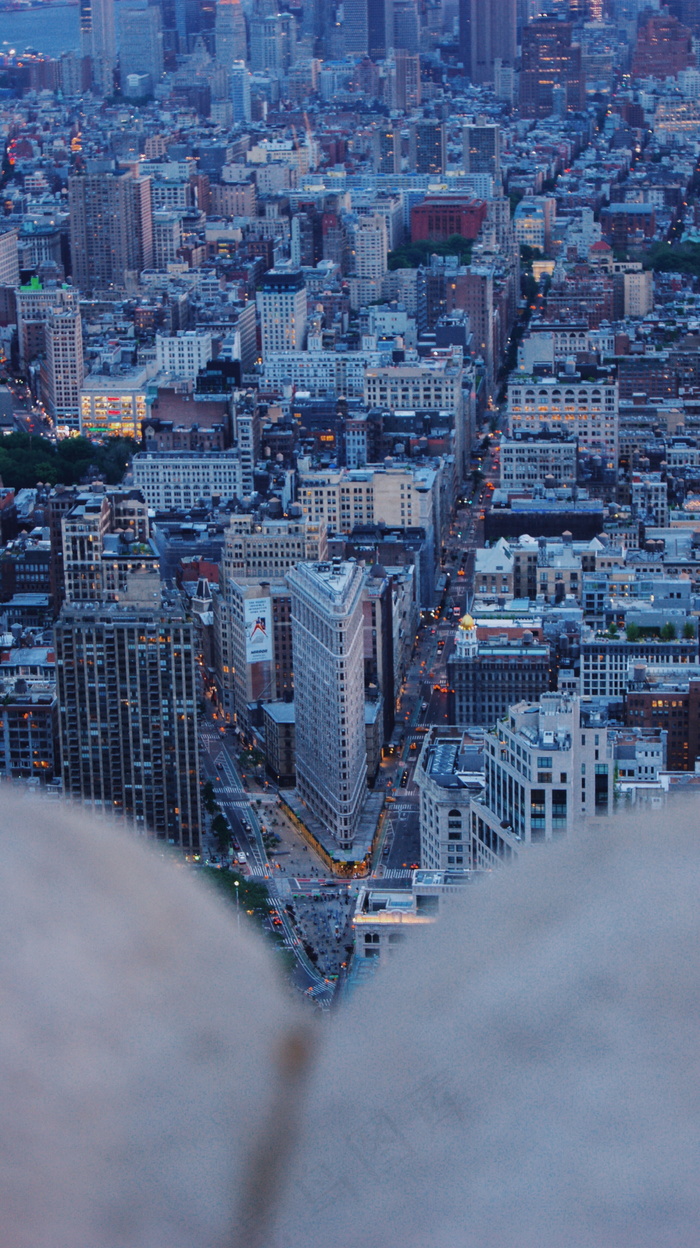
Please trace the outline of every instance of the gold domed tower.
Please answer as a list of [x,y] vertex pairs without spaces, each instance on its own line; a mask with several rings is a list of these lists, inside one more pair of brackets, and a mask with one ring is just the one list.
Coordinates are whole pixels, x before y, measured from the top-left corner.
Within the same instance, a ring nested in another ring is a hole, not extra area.
[[462,658],[472,658],[477,656],[478,650],[478,645],[476,625],[472,616],[467,613],[460,620],[457,628],[456,643],[456,649],[457,657]]

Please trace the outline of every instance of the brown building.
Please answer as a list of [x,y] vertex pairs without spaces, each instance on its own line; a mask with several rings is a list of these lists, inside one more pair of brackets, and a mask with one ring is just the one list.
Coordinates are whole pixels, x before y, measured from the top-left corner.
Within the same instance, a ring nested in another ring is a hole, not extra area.
[[544,118],[555,112],[556,90],[561,89],[564,93],[565,110],[574,111],[582,109],[585,98],[580,45],[572,43],[572,23],[540,18],[527,25],[522,32],[522,62],[520,78],[520,113],[525,118]]
[[514,67],[516,57],[516,25],[517,7],[516,0],[459,0],[460,55],[465,74],[475,84],[494,82],[496,60],[500,60],[503,65]]
[[125,286],[128,274],[151,268],[153,263],[153,250],[150,178],[134,178],[131,172],[120,173],[109,169],[105,171],[74,174],[68,180],[70,218],[70,242],[73,282],[82,292],[104,291]]
[[692,34],[689,28],[681,24],[678,18],[667,13],[651,14],[639,29],[632,67],[632,76],[638,78],[652,77],[663,78],[677,75],[679,71],[696,65],[692,47]]
[[700,679],[692,679],[672,685],[668,681],[656,688],[649,686],[628,691],[626,698],[626,721],[629,726],[646,728],[663,729],[667,730],[667,766],[669,770],[684,771],[694,769],[695,761],[700,755]]

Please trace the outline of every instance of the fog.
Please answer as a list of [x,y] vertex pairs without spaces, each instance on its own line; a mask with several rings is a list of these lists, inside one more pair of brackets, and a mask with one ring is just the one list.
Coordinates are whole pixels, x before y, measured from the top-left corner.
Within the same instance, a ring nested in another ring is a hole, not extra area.
[[3,1242],[15,1248],[256,1248],[497,1248],[679,1248],[699,1241],[698,964],[700,860],[696,803],[680,804],[645,822],[602,821],[564,845],[537,848],[520,865],[484,879],[427,932],[423,929],[339,1011],[321,1020],[295,1006],[260,942],[237,932],[231,914],[191,876],[67,807],[3,803],[0,877],[3,1098],[1,1104]]

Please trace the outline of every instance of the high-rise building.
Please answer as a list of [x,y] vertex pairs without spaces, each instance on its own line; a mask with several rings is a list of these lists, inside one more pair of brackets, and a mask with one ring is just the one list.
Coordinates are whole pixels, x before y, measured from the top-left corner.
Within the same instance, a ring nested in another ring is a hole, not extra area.
[[164,272],[169,263],[175,261],[183,241],[182,220],[181,213],[158,208],[152,214],[153,252],[153,263],[156,270]]
[[171,336],[156,334],[156,356],[158,369],[176,377],[188,378],[194,380],[199,372],[211,360],[213,351],[211,332],[204,330],[179,331]]
[[376,128],[373,133],[372,138],[373,165],[375,173],[384,173],[397,174],[401,172],[401,128],[388,121]]
[[402,49],[414,55],[419,53],[419,27],[418,14],[415,0],[393,0],[393,46],[396,51]]
[[263,360],[269,352],[303,349],[305,345],[307,322],[307,294],[303,274],[299,271],[280,269],[271,269],[265,275],[256,299],[260,317],[261,339]]
[[199,849],[201,824],[197,726],[196,634],[179,594],[165,594],[158,605],[140,604],[136,595],[124,602],[65,605],[55,627],[61,768],[64,792],[104,812],[124,816],[138,829],[187,850]]
[[388,248],[386,218],[377,212],[371,216],[361,217],[353,239],[355,255],[355,270],[356,276],[381,282],[387,271],[387,260]]
[[637,78],[651,77],[660,78],[675,76],[682,70],[695,65],[695,55],[693,50],[691,30],[679,22],[678,18],[667,13],[649,13],[645,21],[640,25],[632,65],[632,75]]
[[113,78],[116,56],[116,46],[114,12],[114,0],[80,0],[80,30],[82,55],[91,58],[93,67],[93,82],[103,94],[111,95],[113,90]]
[[447,165],[446,144],[446,130],[445,123],[431,118],[425,118],[412,123],[410,129],[409,152],[409,172],[433,174],[437,175],[443,173]]
[[106,290],[125,287],[128,274],[152,267],[152,230],[150,192],[150,179],[133,177],[130,172],[119,173],[109,168],[74,175],[69,178],[70,237],[73,282],[82,292]]
[[274,700],[291,696],[293,685],[290,591],[285,579],[286,572],[300,562],[325,560],[327,552],[326,526],[316,524],[301,514],[276,520],[250,514],[232,516],[221,558],[219,594],[214,598],[214,622],[217,681],[220,701],[225,713],[245,729],[249,726],[249,706],[260,700]]
[[349,58],[363,57],[368,55],[369,41],[368,12],[369,7],[368,0],[344,0],[343,9],[344,18],[343,27],[343,39],[345,56]]
[[395,52],[393,59],[389,64],[389,101],[392,108],[409,112],[420,105],[422,96],[420,69],[420,58],[418,54],[410,52],[402,48],[398,48]]
[[81,317],[78,310],[55,308],[50,311],[45,325],[45,340],[46,352],[42,372],[44,398],[48,411],[55,423],[77,431],[80,426],[80,393],[85,371],[83,351]]
[[232,110],[232,120],[236,123],[244,123],[251,121],[251,76],[244,60],[236,60],[230,66],[229,73]]
[[253,72],[272,70],[284,73],[296,62],[296,25],[294,17],[289,13],[277,13],[269,16],[256,16],[250,20],[250,67]]
[[343,849],[351,849],[366,788],[366,753],[364,715],[362,569],[355,563],[335,561],[331,563],[301,563],[287,574],[292,594],[292,637],[294,654],[297,788],[301,797]]
[[561,89],[566,108],[572,112],[583,107],[584,99],[584,83],[582,74],[580,45],[572,43],[572,23],[539,18],[524,29],[522,39],[522,57],[520,81],[520,112],[526,118],[542,118],[551,115],[555,109],[556,89]]
[[460,54],[466,76],[476,83],[495,82],[495,62],[500,60],[501,66],[514,66],[516,58],[516,0],[459,0]]
[[498,125],[492,124],[469,124],[464,127],[463,134],[463,144],[464,166],[465,172],[471,174],[486,173],[496,180],[500,175],[500,129]]
[[119,15],[119,59],[122,87],[130,74],[149,75],[152,87],[158,82],[163,72],[163,38],[161,13],[159,8],[153,5],[146,7],[137,7],[130,5],[121,7]]
[[18,242],[19,234],[17,228],[6,228],[4,226],[0,228],[0,286],[16,287],[19,283],[19,265]]
[[216,0],[215,39],[216,61],[230,71],[233,62],[244,62],[247,58],[247,36],[244,10],[240,0]]
[[371,3],[367,2],[368,55],[373,61],[377,61],[386,57],[393,44],[393,8],[391,0],[377,0]]
[[28,284],[21,287],[15,293],[17,316],[18,340],[20,368],[24,368],[31,359],[46,352],[46,322],[51,312],[56,308],[77,308],[78,300],[78,291],[73,287],[63,285],[59,286],[43,284],[35,276]]

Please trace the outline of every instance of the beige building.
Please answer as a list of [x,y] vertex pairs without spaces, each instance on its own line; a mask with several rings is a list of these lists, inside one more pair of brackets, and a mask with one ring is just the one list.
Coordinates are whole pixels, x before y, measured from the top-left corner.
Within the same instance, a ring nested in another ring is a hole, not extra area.
[[[220,592],[214,599],[214,616],[217,683],[221,705],[227,718],[234,718],[245,730],[249,725],[248,705],[257,699],[272,701],[291,695],[293,683],[290,594],[285,578],[287,571],[299,562],[324,560],[327,553],[326,529],[301,515],[277,520],[247,514],[232,516],[222,553]],[[270,641],[267,649],[256,650],[246,644],[246,635],[251,629],[251,607],[246,608],[245,601],[262,603],[256,618],[263,619]]]
[[576,437],[580,447],[593,451],[602,451],[616,462],[618,442],[618,383],[609,380],[584,381],[573,371],[556,377],[519,377],[508,385],[507,409],[510,434],[536,434],[546,430],[567,438]]
[[100,374],[90,374],[83,381],[80,396],[80,433],[92,440],[116,435],[141,440],[141,423],[147,418],[147,383],[155,371],[155,364],[107,376]]
[[77,431],[80,424],[80,395],[85,369],[83,352],[81,315],[78,310],[54,308],[48,315],[45,328],[45,357],[42,368],[42,390],[48,411],[56,424]]
[[467,427],[468,413],[465,413],[462,390],[464,377],[461,352],[449,348],[434,350],[429,357],[401,364],[370,367],[365,371],[364,400],[367,406],[392,411],[423,410],[448,411],[454,414],[454,446],[455,462],[460,480],[466,469],[465,457],[471,445],[473,431]]

